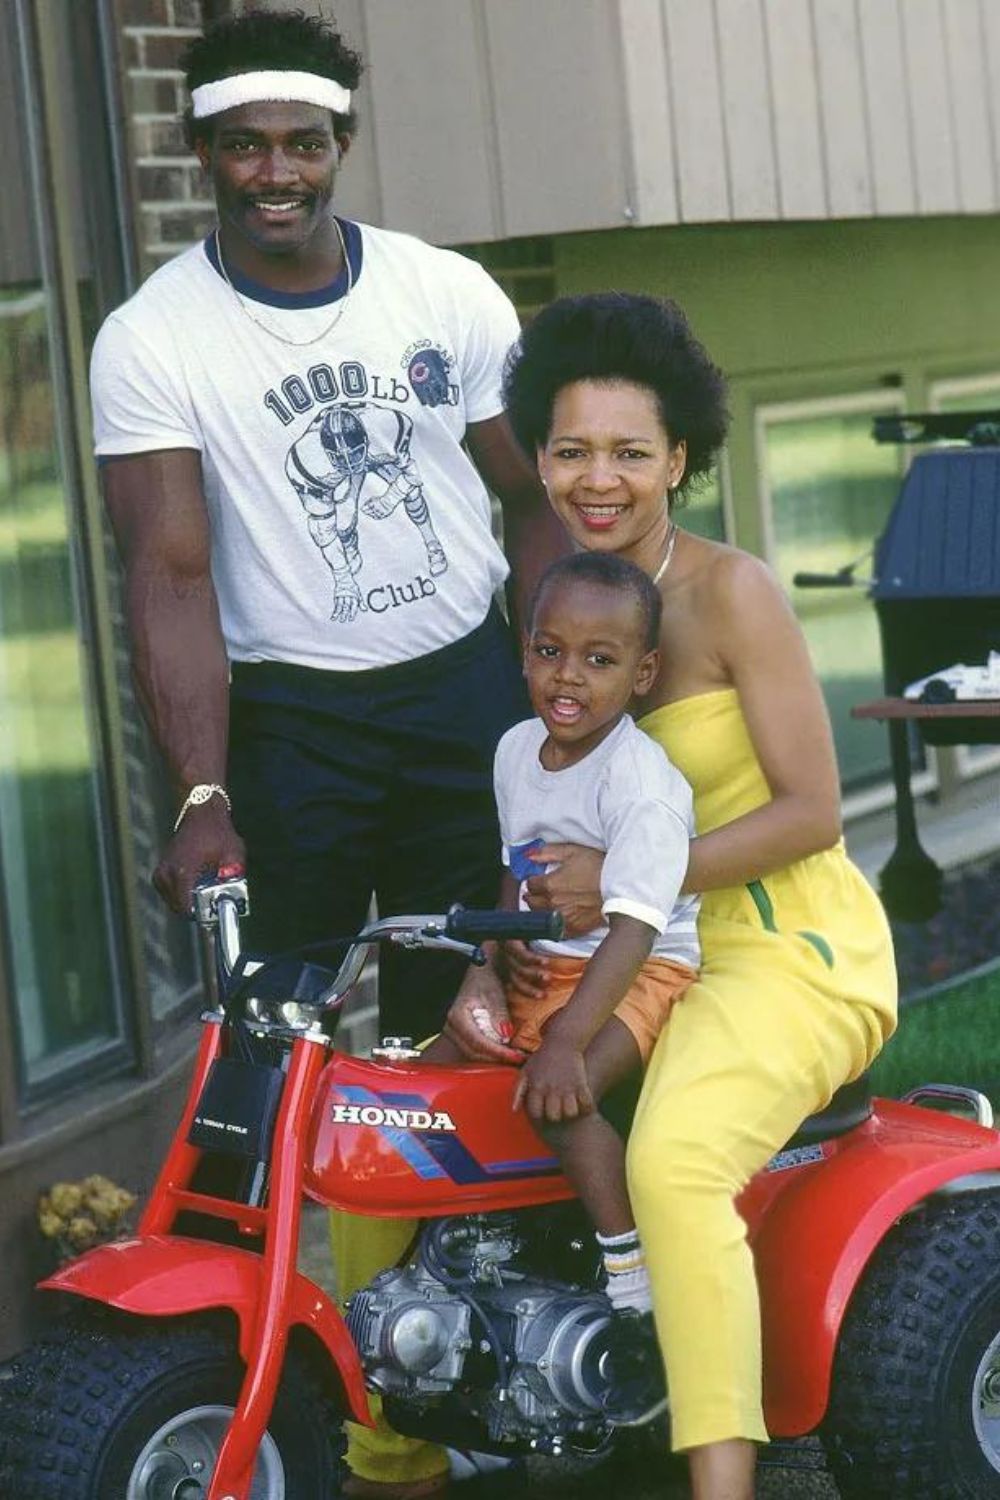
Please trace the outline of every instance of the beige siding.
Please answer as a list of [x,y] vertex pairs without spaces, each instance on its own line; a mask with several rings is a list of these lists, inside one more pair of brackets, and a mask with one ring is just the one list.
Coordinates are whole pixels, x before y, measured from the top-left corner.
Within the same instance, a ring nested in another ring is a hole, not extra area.
[[722,117],[728,163],[729,199],[728,218],[742,220],[777,218],[779,203],[767,44],[761,0],[718,0],[717,12],[722,94],[717,103]]
[[909,98],[898,0],[884,0],[880,3],[862,0],[858,8],[859,41],[864,88],[865,118],[871,162],[874,214],[884,216],[913,214],[917,208]]
[[337,15],[368,57],[369,71],[360,101],[364,127],[344,181],[343,204],[352,212],[445,242],[490,240],[623,225],[997,212],[1000,204],[1000,0],[419,0],[341,0]]
[[[692,6],[685,0],[663,0],[665,21],[664,37],[667,53],[668,92],[675,125],[675,145],[679,192],[679,222],[726,220],[730,218],[726,145],[723,127],[723,103],[714,17],[711,5]],[[637,204],[637,221],[649,223],[644,203]]]
[[[941,0],[905,0],[901,7],[904,54],[908,80],[918,211],[926,213],[950,213],[958,210],[957,169]],[[966,0],[966,4],[975,5],[977,0]]]
[[864,217],[873,214],[874,200],[868,124],[865,108],[865,82],[856,7],[842,0],[813,0],[813,16],[818,79],[820,122],[827,205],[830,217]]
[[[989,106],[990,81],[985,64],[984,31],[980,6],[967,0],[943,0],[949,93],[953,104],[959,205],[964,212],[989,211],[994,205],[996,179]],[[995,10],[997,0],[989,0]]]

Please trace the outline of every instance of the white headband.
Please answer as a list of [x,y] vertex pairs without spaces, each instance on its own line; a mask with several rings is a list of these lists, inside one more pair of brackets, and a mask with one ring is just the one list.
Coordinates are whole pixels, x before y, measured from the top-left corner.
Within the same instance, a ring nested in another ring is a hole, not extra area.
[[279,102],[301,102],[327,108],[338,114],[346,114],[350,111],[351,91],[335,80],[307,72],[287,70],[257,70],[224,78],[195,87],[191,92],[194,119],[201,119],[247,103],[272,101]]

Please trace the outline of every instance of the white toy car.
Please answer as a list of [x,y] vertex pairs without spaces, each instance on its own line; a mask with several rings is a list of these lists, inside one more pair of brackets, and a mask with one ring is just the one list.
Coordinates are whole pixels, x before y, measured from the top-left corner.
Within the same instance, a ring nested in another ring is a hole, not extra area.
[[905,687],[903,695],[906,699],[932,705],[968,701],[1000,699],[1000,651],[990,651],[985,665],[956,664],[919,679]]

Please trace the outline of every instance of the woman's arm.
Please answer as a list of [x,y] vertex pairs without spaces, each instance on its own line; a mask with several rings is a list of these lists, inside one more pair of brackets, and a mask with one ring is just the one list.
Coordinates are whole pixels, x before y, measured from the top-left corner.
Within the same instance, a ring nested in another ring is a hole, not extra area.
[[834,845],[841,833],[840,789],[829,718],[800,627],[784,594],[766,565],[745,554],[727,554],[716,569],[708,592],[722,668],[737,690],[750,739],[771,793],[771,802],[693,841],[684,890],[701,891],[738,885]]

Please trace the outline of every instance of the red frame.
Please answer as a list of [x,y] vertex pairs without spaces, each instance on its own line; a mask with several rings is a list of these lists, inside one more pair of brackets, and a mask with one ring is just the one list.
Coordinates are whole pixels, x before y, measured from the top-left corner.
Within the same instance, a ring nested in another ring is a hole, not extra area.
[[[91,1251],[42,1283],[41,1287],[81,1295],[136,1315],[163,1317],[222,1307],[234,1312],[246,1373],[209,1489],[209,1500],[248,1500],[255,1457],[273,1406],[290,1329],[301,1325],[326,1348],[351,1419],[370,1426],[362,1367],[338,1308],[295,1265],[302,1195],[351,1212],[388,1217],[426,1217],[524,1207],[568,1199],[572,1191],[524,1114],[510,1109],[516,1072],[508,1067],[453,1068],[357,1060],[302,1038],[293,1044],[275,1132],[268,1206],[259,1210],[196,1192],[190,1187],[202,1153],[186,1139],[210,1066],[221,1050],[221,1026],[211,1021],[205,1026],[182,1119],[134,1239]],[[837,1336],[852,1292],[875,1248],[901,1214],[932,1192],[959,1177],[1000,1170],[1000,1133],[976,1124],[898,1102],[879,1100],[871,1120],[802,1157],[783,1154],[750,1183],[739,1201],[756,1259],[763,1317],[765,1414],[773,1436],[798,1436],[814,1429],[825,1413]],[[246,1234],[263,1234],[263,1254],[172,1234],[177,1215],[186,1208],[228,1219]]]

